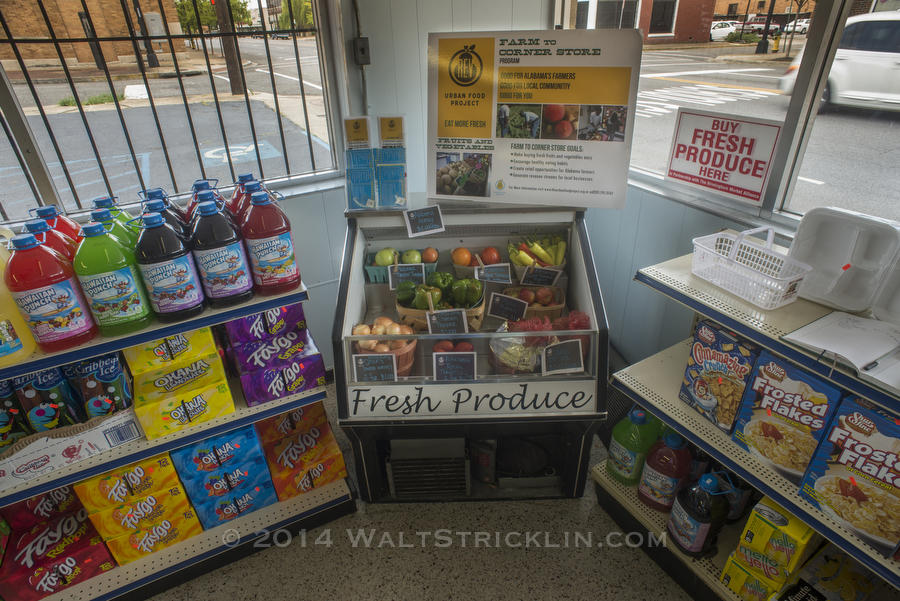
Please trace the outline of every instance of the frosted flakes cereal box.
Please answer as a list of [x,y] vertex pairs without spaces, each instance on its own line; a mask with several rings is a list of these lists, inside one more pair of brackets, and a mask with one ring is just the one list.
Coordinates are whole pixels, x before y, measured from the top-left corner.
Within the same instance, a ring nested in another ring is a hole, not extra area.
[[738,340],[737,335],[708,320],[702,320],[697,325],[680,392],[679,398],[690,405],[725,432],[731,431],[749,376],[759,351],[758,347],[751,343]]
[[148,459],[125,466],[78,483],[73,486],[75,492],[88,512],[93,513],[112,506],[117,506],[148,494],[153,491],[168,488],[179,483],[177,474],[168,453],[164,453]]
[[878,407],[866,400],[856,397],[847,397],[840,405],[802,480],[800,494],[824,512],[844,522],[863,539],[885,555],[890,557],[900,540],[900,417]]
[[752,377],[744,395],[732,438],[739,446],[770,463],[792,482],[799,483],[819,441],[823,436],[841,397],[841,392],[838,388],[764,350],[760,355]]

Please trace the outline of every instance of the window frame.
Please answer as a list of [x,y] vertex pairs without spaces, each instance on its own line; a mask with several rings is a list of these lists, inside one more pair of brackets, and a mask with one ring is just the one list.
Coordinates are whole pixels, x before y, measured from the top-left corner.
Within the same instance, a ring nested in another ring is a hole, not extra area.
[[[648,38],[653,37],[674,37],[674,33],[677,21],[680,4],[680,0],[661,0],[667,2],[674,1],[674,7],[670,31],[666,32],[651,33],[649,29],[650,25],[648,21],[648,32],[647,34]],[[658,0],[651,0],[650,17],[652,19],[653,8]]]

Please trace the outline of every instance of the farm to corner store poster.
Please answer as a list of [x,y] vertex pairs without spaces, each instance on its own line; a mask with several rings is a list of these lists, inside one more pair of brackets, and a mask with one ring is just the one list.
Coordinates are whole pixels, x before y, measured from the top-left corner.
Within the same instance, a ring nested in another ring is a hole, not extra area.
[[618,208],[624,206],[642,42],[637,30],[553,30],[545,31],[443,33],[429,35],[428,194],[432,198],[585,207]]

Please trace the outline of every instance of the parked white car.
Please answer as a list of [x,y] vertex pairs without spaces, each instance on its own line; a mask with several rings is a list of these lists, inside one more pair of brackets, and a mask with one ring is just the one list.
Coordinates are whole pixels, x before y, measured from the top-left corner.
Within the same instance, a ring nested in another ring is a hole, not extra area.
[[792,33],[807,34],[809,27],[810,19],[798,19],[792,21],[785,26],[784,33]]
[[[885,11],[855,16],[848,18],[821,100],[820,109],[830,104],[886,110],[900,111],[900,11]],[[783,92],[792,93],[802,55],[802,50],[781,78],[779,86]]]
[[710,41],[722,41],[730,34],[734,32],[738,29],[735,21],[722,21],[718,22],[714,22],[711,27],[710,32]]

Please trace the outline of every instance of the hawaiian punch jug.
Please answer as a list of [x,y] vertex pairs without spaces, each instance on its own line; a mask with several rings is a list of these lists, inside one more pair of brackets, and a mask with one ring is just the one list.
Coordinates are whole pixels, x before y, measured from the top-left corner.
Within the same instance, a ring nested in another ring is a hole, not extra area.
[[171,226],[177,233],[187,235],[185,224],[181,221],[176,212],[166,205],[165,201],[160,199],[147,200],[144,204],[144,212],[149,213],[160,213],[163,217],[167,224]]
[[88,223],[82,230],[85,237],[79,246],[73,262],[73,266],[93,316],[102,334],[109,336],[129,333],[143,328],[153,320],[145,290],[141,285],[134,253],[106,231],[103,223]]
[[729,506],[715,474],[707,473],[702,476],[697,483],[683,489],[678,493],[667,523],[667,529],[679,549],[689,555],[696,557],[707,555],[714,551],[716,538],[725,521]]
[[204,201],[199,198],[199,193],[210,189],[215,196],[215,200],[224,204],[225,200],[218,193],[215,187],[218,181],[217,179],[201,179],[195,181],[192,186],[192,196],[184,212],[186,223],[190,224],[194,220],[197,203]]
[[162,215],[158,213],[149,213],[142,215],[142,229],[135,248],[135,257],[153,309],[158,315],[159,321],[173,321],[198,315],[203,311],[204,296],[199,278],[196,271],[194,261],[185,239],[166,223]]
[[609,456],[607,462],[607,471],[616,480],[626,485],[636,485],[640,477],[646,454],[655,441],[658,433],[658,426],[647,420],[647,415],[645,411],[635,408],[627,416],[614,426],[609,448]]
[[4,281],[41,350],[48,353],[67,349],[89,341],[97,334],[97,328],[92,319],[71,265],[58,252],[38,243],[33,234],[21,234],[12,239],[13,251],[4,274]]
[[67,260],[71,261],[75,254],[77,248],[77,244],[75,240],[67,235],[57,230],[51,229],[49,224],[45,221],[41,219],[36,219],[25,222],[25,228],[27,232],[33,234],[38,242],[62,254]]
[[29,213],[34,213],[37,217],[46,220],[51,228],[61,232],[72,238],[77,242],[81,242],[81,233],[80,235],[81,226],[76,222],[70,218],[59,213],[56,205],[49,205],[30,210]]
[[241,231],[246,244],[256,291],[264,295],[277,294],[291,290],[300,285],[300,273],[295,259],[290,222],[279,206],[271,201],[268,192],[263,190],[252,193],[251,204],[241,225]]
[[132,224],[133,217],[128,213],[117,206],[117,198],[111,197],[99,197],[92,200],[94,209],[108,209],[115,221],[137,233],[138,228]]
[[233,213],[236,222],[239,226],[242,225],[243,221],[250,206],[250,200],[253,193],[264,190],[260,182],[253,180],[242,184],[243,192],[235,200],[233,204],[232,215]]
[[252,173],[246,173],[244,174],[239,174],[234,186],[231,197],[227,204],[231,213],[235,215],[238,214],[237,209],[240,199],[246,197],[249,202],[249,194],[245,191],[244,186],[245,184],[254,180]]
[[115,237],[125,246],[132,249],[135,247],[138,235],[131,227],[127,227],[120,222],[114,219],[111,213],[108,209],[98,209],[91,212],[91,219],[95,222],[104,224],[106,231]]
[[197,208],[198,218],[193,228],[190,241],[197,267],[209,305],[216,307],[227,306],[250,299],[253,295],[253,282],[240,232],[228,217],[220,211],[214,201],[200,202]]
[[0,241],[0,367],[24,362],[34,351],[36,347],[35,341],[14,300],[4,281],[4,275],[9,257],[8,251],[6,249],[7,243],[14,235],[12,231],[5,228],[0,228]]
[[683,438],[675,433],[668,433],[651,447],[647,455],[642,472],[638,489],[638,498],[652,508],[666,512],[670,511],[679,490],[687,481],[690,471],[692,455]]
[[151,188],[138,193],[142,203],[154,200],[163,200],[168,211],[172,212],[180,219],[182,223],[186,223],[187,218],[183,210],[170,200],[166,192],[161,188]]

